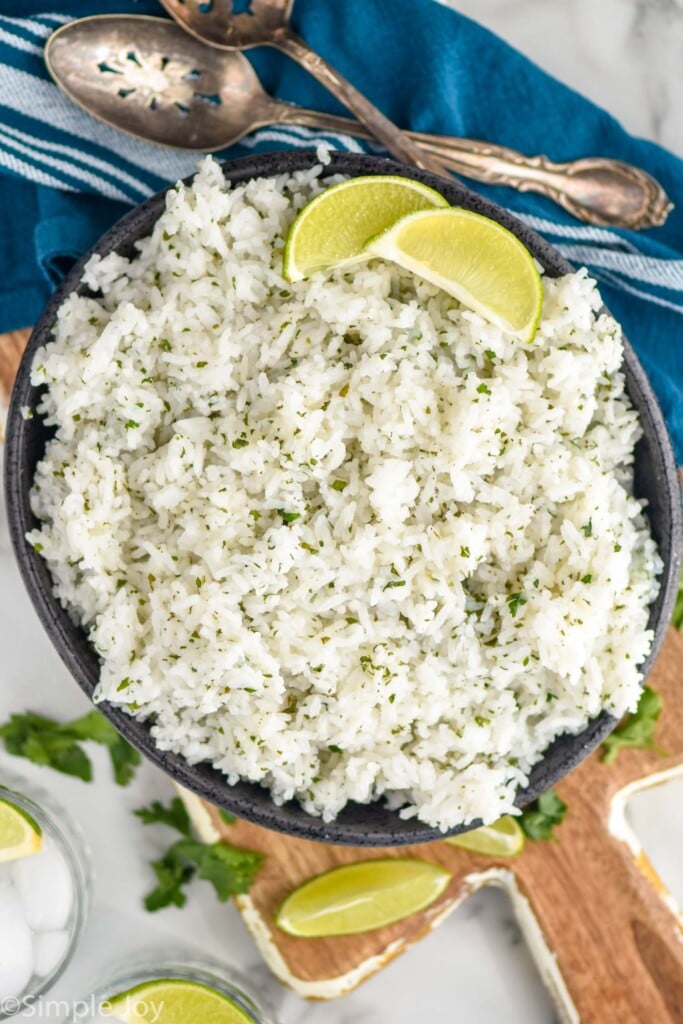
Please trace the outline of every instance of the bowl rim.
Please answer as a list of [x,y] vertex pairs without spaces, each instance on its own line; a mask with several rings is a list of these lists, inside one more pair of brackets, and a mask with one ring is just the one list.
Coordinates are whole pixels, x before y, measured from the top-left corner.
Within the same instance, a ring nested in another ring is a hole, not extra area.
[[[7,421],[5,487],[10,536],[21,575],[39,619],[67,669],[91,700],[96,678],[91,677],[95,656],[84,632],[75,627],[51,591],[46,564],[27,542],[24,536],[36,523],[28,507],[28,493],[33,479],[26,464],[27,423],[21,409],[32,404],[39,392],[30,385],[30,367],[35,350],[49,340],[57,308],[71,292],[79,288],[84,265],[91,256],[119,250],[145,236],[163,209],[166,194],[175,187],[173,183],[128,212],[91,247],[71,269],[37,321],[25,349],[14,384]],[[396,811],[388,811],[380,797],[369,805],[350,804],[330,823],[306,813],[296,801],[277,806],[267,790],[254,783],[229,784],[223,774],[206,763],[191,765],[180,755],[158,749],[150,736],[149,725],[104,702],[96,705],[133,746],[181,786],[255,824],[301,838],[359,846],[400,846],[432,841],[476,827],[477,821],[442,832],[413,819],[401,819]],[[624,337],[624,363],[629,393],[657,444],[665,506],[668,514],[666,544],[668,551],[659,595],[651,610],[652,648],[642,667],[644,681],[659,651],[670,619],[677,590],[681,558],[681,515],[680,484],[671,442],[653,390],[628,340]],[[326,174],[400,174],[436,188],[453,204],[475,209],[511,230],[554,277],[575,270],[550,244],[505,209],[471,191],[455,179],[447,179],[379,157],[331,151]],[[614,727],[617,721],[604,711],[575,736],[563,735],[551,743],[531,773],[528,786],[518,792],[516,803],[522,807],[565,776],[596,747]],[[320,161],[315,150],[293,150],[253,155],[219,164],[227,179],[236,185],[253,178],[308,170]],[[83,653],[74,649],[74,633],[79,633],[92,655],[89,666]],[[562,741],[568,749],[551,770],[543,770]]]

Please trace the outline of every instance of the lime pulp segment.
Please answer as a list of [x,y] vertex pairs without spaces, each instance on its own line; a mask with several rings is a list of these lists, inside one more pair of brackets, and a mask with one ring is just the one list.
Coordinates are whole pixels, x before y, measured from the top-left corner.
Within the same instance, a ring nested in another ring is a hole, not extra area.
[[407,858],[357,862],[337,868],[313,878],[292,892],[283,903],[276,917],[276,922],[283,931],[298,937],[319,937],[358,934],[388,925],[423,910],[439,898],[450,882],[451,874],[436,864]]
[[5,799],[0,799],[0,862],[6,862],[36,853],[42,848],[42,831],[39,825],[28,813],[18,806]]
[[449,208],[421,211],[407,216],[368,242],[367,253],[392,261],[437,286],[505,331],[520,334],[527,342],[533,339],[541,317],[543,294],[540,277],[533,257],[516,236],[494,220],[465,209]]
[[103,1012],[129,1024],[254,1024],[254,1019],[230,998],[207,985],[181,979],[161,979],[144,983],[109,998],[101,1007]]
[[525,842],[525,837],[521,827],[515,818],[506,814],[491,825],[481,827],[459,835],[449,837],[444,841],[451,845],[470,851],[490,856],[507,857],[516,856],[522,852]]

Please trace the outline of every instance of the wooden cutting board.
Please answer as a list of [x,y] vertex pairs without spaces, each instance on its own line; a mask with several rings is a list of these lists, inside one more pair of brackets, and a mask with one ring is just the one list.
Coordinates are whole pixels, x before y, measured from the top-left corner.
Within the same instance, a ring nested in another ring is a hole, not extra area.
[[[648,682],[663,696],[665,710],[657,729],[657,742],[665,754],[639,750],[623,750],[615,763],[606,767],[595,752],[557,787],[570,810],[555,842],[529,842],[518,858],[497,860],[465,852],[442,842],[400,849],[365,849],[331,846],[284,836],[241,821],[225,826],[215,809],[187,792],[182,793],[199,834],[208,842],[221,838],[265,853],[265,864],[251,892],[235,901],[264,958],[277,977],[307,999],[329,999],[351,990],[435,927],[472,892],[486,885],[501,886],[509,892],[516,916],[563,1022],[590,1024],[683,1024],[683,923],[679,911],[625,821],[625,802],[634,792],[683,775],[683,635],[671,630]],[[415,856],[439,863],[452,872],[452,883],[435,906],[402,922],[364,935],[321,940],[295,939],[278,931],[273,916],[283,898],[299,883],[337,865],[370,858]],[[0,389],[7,395],[28,332],[0,336]]]

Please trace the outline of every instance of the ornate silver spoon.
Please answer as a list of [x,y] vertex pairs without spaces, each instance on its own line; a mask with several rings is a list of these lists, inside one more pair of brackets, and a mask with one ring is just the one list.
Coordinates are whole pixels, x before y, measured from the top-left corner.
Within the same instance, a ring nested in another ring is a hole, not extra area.
[[[55,81],[74,101],[105,122],[148,141],[189,150],[210,151],[226,147],[258,127],[274,124],[296,124],[370,139],[370,133],[360,122],[312,111],[275,100],[264,91],[250,63],[241,53],[206,47],[166,19],[124,15],[102,15],[68,23],[51,36],[46,48],[46,62]],[[515,151],[485,142],[408,132],[424,150],[436,154],[445,166],[472,179],[539,192],[559,203],[579,219],[596,224],[641,228],[662,224],[672,206],[657,182],[639,169],[612,159],[590,158],[555,165],[543,156],[527,157]]]
[[232,0],[161,0],[162,4],[176,21],[192,36],[212,46],[227,50],[238,50],[261,46],[272,46],[282,51],[298,63],[323,85],[366,126],[371,133],[393,156],[402,161],[444,175],[445,169],[435,154],[426,152],[403,132],[347,80],[291,30],[289,21],[293,0],[249,0],[248,12],[234,14]]

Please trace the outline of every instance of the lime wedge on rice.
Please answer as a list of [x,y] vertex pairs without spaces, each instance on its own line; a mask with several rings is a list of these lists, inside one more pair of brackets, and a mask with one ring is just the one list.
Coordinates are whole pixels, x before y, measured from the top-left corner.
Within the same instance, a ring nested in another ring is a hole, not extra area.
[[128,1024],[254,1024],[254,1018],[228,997],[206,985],[181,979],[161,979],[143,983],[133,988],[111,997],[101,1005],[102,1012]]
[[15,860],[39,852],[42,846],[42,830],[36,821],[25,811],[7,800],[0,799],[0,863]]
[[532,256],[516,236],[493,220],[464,209],[448,208],[421,211],[405,217],[371,240],[366,247],[368,253],[391,261],[436,285],[504,331],[521,335],[526,342],[533,339],[541,317],[543,293],[540,277]]
[[450,873],[436,864],[407,858],[358,862],[340,867],[315,877],[294,890],[284,901],[275,918],[280,929],[293,936],[310,938],[362,933],[388,925],[423,910],[434,902],[446,890],[451,878]]
[[370,239],[384,232],[399,220],[409,214],[437,207],[447,207],[448,203],[438,192],[416,181],[398,176],[378,175],[355,177],[325,190],[308,203],[300,212],[289,230],[284,251],[283,274],[289,282],[299,281],[316,271],[327,269],[365,258],[364,247]]
[[481,827],[462,834],[450,837],[443,841],[452,845],[470,851],[494,857],[512,857],[521,853],[525,843],[525,837],[521,827],[517,820],[507,814],[490,825]]

